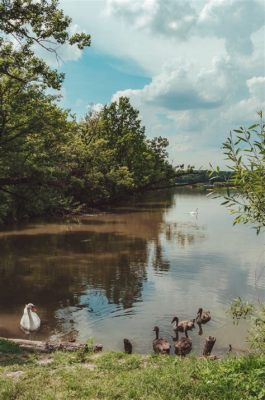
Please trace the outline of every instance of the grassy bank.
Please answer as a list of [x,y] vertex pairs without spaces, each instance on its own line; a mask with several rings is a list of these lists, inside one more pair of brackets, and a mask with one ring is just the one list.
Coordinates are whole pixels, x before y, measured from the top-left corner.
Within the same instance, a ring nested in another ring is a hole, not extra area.
[[129,355],[119,353],[91,354],[58,352],[54,354],[40,356],[18,353],[14,347],[12,353],[0,353],[0,400],[14,399],[18,400],[91,399],[136,399],[155,400],[164,399],[168,400],[179,399],[223,399],[231,400],[242,399],[265,399],[265,356],[234,357],[230,356],[221,361],[209,361],[192,358],[181,359],[176,357]]

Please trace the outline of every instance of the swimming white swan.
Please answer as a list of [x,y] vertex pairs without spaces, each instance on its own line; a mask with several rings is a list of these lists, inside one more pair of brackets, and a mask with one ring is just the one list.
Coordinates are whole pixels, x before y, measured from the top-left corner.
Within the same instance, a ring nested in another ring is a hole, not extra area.
[[39,317],[36,312],[37,310],[35,306],[31,303],[30,303],[25,306],[23,315],[20,322],[20,325],[22,329],[29,332],[38,330],[40,327],[41,322]]
[[190,211],[189,214],[192,215],[197,215],[198,213],[198,209],[197,207],[195,211]]

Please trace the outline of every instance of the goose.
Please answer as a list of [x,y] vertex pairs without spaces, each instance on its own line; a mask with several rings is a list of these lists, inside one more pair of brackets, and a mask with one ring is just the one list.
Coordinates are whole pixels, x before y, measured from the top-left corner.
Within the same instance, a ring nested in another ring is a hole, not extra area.
[[164,338],[159,338],[159,327],[157,326],[155,326],[153,330],[156,333],[156,337],[153,341],[153,349],[155,353],[166,354],[170,354],[170,345],[168,341]]
[[125,338],[123,341],[124,341],[124,349],[125,353],[130,354],[132,354],[132,343],[130,342],[131,341]]
[[174,328],[175,332],[185,332],[186,337],[188,337],[187,331],[195,328],[195,319],[191,320],[187,320],[179,321],[179,318],[176,316],[174,316],[171,322],[172,325],[175,321],[175,325]]
[[181,337],[179,340],[178,335],[178,331],[176,331],[176,338],[174,339],[175,343],[175,354],[177,355],[184,356],[191,352],[192,346],[192,342],[190,338],[188,337]]
[[196,321],[198,325],[204,324],[211,320],[211,318],[210,311],[203,311],[203,308],[199,308],[197,314]]
[[26,303],[24,310],[23,315],[20,321],[20,325],[23,330],[27,332],[37,331],[40,327],[41,322],[39,317],[36,312],[37,310],[33,303],[28,303],[27,305]]

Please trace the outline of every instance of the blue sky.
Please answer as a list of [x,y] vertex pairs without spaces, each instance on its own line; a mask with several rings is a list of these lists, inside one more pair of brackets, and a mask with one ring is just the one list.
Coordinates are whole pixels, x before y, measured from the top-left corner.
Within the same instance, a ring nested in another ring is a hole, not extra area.
[[142,73],[136,65],[132,69],[132,65],[127,65],[125,61],[96,51],[93,47],[85,50],[81,60],[69,61],[63,64],[60,70],[65,73],[64,92],[63,105],[70,108],[75,112],[78,117],[82,117],[87,111],[90,104],[105,104],[110,102],[114,93],[120,90],[125,90],[129,87],[136,89],[140,89],[145,85],[152,81]]
[[176,163],[193,164],[197,167],[208,167],[209,161],[225,166],[220,148],[230,130],[244,124],[252,124],[256,119],[256,110],[265,109],[265,27],[265,0],[61,0],[60,4],[66,14],[72,17],[71,32],[84,31],[92,35],[92,46],[83,52],[74,47],[67,46],[61,47],[60,54],[64,61],[61,68],[66,74],[63,90],[62,105],[70,108],[80,117],[88,110],[91,103],[98,105],[108,103],[125,95],[130,97],[131,102],[139,111],[148,137],[161,135],[169,138],[169,157]]

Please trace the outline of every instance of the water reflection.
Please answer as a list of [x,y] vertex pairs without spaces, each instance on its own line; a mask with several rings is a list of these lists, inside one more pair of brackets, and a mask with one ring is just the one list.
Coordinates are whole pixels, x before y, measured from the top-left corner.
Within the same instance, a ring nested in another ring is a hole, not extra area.
[[204,232],[205,226],[200,225],[189,222],[185,223],[168,223],[164,224],[165,237],[167,241],[174,241],[183,247],[185,247],[199,241],[204,241],[206,236]]
[[[206,333],[215,334],[226,325],[225,308],[230,299],[238,295],[253,295],[257,292],[250,279],[251,273],[250,268],[262,241],[242,228],[232,228],[231,220],[217,202],[207,199],[204,193],[171,190],[147,194],[141,199],[131,200],[129,204],[98,215],[90,215],[67,221],[38,222],[0,232],[0,336],[25,336],[19,329],[19,320],[25,303],[31,301],[38,305],[43,322],[42,330],[35,334],[35,338],[59,337],[85,340],[92,335],[105,344],[106,348],[121,349],[120,337],[134,338],[136,351],[149,352],[152,341],[152,326],[159,325],[164,333],[171,335],[170,318],[177,313],[186,318],[192,318],[199,306],[210,308],[214,317]],[[187,211],[199,207],[200,212],[195,219]],[[202,339],[198,334],[194,341],[194,348],[199,347]],[[260,290],[265,287],[260,279]],[[240,252],[235,252],[234,248],[240,248]],[[261,265],[261,259],[256,266]]]

